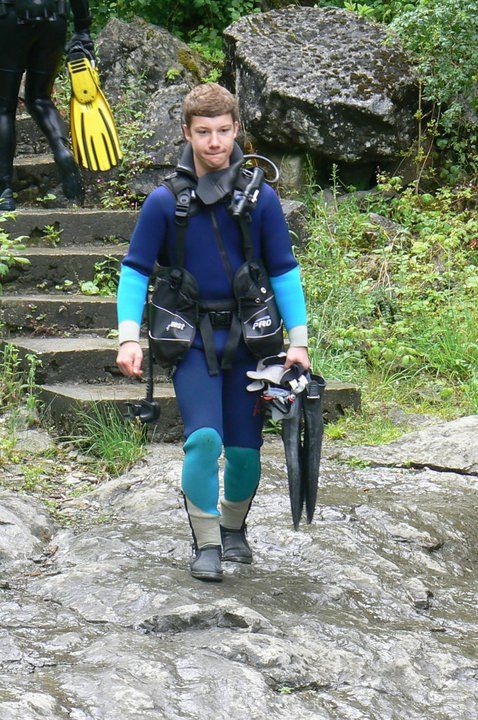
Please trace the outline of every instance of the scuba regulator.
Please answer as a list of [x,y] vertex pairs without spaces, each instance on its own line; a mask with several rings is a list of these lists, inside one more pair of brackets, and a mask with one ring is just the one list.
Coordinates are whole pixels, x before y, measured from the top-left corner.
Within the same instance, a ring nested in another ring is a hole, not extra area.
[[[273,184],[278,181],[280,174],[278,167],[269,159],[264,156],[256,154],[248,154],[243,156],[243,162],[240,167],[243,173],[250,175],[250,179],[244,190],[234,189],[229,209],[234,218],[250,218],[250,214],[254,209],[257,203],[260,189],[264,179]],[[267,178],[263,169],[256,165],[251,170],[243,167],[249,160],[259,160],[267,164],[273,168],[275,175],[271,178]]]

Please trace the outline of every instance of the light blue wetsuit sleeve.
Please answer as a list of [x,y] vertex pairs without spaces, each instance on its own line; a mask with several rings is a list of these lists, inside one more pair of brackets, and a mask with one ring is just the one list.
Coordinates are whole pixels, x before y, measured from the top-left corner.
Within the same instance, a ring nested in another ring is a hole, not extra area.
[[117,310],[118,318],[119,340],[120,344],[127,341],[139,341],[142,316],[150,276],[159,253],[163,246],[166,236],[167,217],[171,210],[174,212],[174,198],[163,186],[152,192],[144,204],[132,236],[128,253],[123,260],[118,291]]
[[303,290],[301,283],[299,268],[295,268],[283,274],[276,277],[270,277],[271,286],[274,292],[279,311],[284,321],[284,325],[288,331],[297,326],[305,326],[307,322],[306,305]]
[[262,255],[269,273],[271,285],[275,295],[278,308],[288,332],[291,345],[307,347],[307,324],[306,305],[297,262],[293,254],[287,225],[278,196],[269,186],[264,185],[261,191],[260,203],[261,221],[261,241]]
[[144,305],[148,287],[148,277],[128,266],[123,265],[121,272],[118,290],[117,306],[118,324],[120,336],[120,343],[130,340],[139,341],[139,335]]

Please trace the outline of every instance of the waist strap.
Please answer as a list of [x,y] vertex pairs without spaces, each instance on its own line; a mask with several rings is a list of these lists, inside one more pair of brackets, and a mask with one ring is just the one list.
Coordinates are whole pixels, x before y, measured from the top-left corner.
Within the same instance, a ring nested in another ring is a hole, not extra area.
[[207,314],[214,329],[222,329],[230,327],[234,313],[237,309],[237,302],[233,299],[229,299],[225,300],[221,300],[201,301],[199,305],[199,312],[200,316]]
[[242,329],[237,313],[237,302],[233,299],[228,300],[208,301],[201,302],[199,308],[199,327],[203,342],[207,365],[210,375],[217,375],[219,371],[213,333],[214,329],[229,329],[229,333],[221,364],[221,369],[226,370],[231,368],[236,350],[240,340]]

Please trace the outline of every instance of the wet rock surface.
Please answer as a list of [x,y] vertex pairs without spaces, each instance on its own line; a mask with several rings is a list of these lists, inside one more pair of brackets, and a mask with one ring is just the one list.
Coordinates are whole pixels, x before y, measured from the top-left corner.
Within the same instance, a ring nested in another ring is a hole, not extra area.
[[242,119],[247,130],[256,137],[288,152],[308,152],[335,162],[358,163],[395,160],[409,147],[413,139],[418,98],[416,81],[412,67],[398,43],[387,41],[385,33],[379,26],[358,18],[356,14],[333,8],[301,7],[291,5],[285,9],[244,17],[225,30],[227,65],[226,76],[239,101]]
[[331,448],[326,448],[319,503],[314,524],[292,531],[281,441],[268,438],[263,451],[263,484],[250,517],[249,536],[255,558],[253,566],[225,565],[224,583],[211,585],[192,580],[188,572],[189,534],[179,490],[182,449],[177,445],[155,445],[146,461],[126,475],[103,484],[83,498],[81,529],[56,529],[32,499],[5,492],[0,497],[0,537],[13,522],[30,529],[17,567],[11,545],[9,555],[2,549],[0,591],[0,717],[4,720],[173,720],[181,718],[317,720],[405,718],[415,720],[474,720],[478,712],[477,597],[477,476],[423,469],[350,467],[330,458]]
[[474,415],[447,422],[433,425],[421,431],[408,433],[396,441],[382,447],[355,447],[342,449],[335,453],[335,457],[347,460],[354,459],[380,466],[393,466],[428,467],[433,469],[478,475],[478,415]]

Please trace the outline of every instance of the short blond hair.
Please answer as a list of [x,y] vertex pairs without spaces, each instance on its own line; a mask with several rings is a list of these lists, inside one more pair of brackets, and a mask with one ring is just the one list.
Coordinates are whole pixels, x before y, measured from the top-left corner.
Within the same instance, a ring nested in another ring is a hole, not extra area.
[[183,103],[183,116],[185,124],[190,127],[193,116],[214,117],[229,113],[231,114],[233,121],[239,121],[239,113],[237,100],[227,89],[216,83],[206,83],[196,87],[187,94]]

